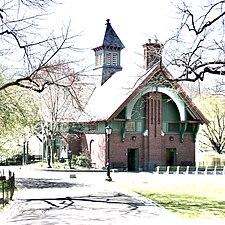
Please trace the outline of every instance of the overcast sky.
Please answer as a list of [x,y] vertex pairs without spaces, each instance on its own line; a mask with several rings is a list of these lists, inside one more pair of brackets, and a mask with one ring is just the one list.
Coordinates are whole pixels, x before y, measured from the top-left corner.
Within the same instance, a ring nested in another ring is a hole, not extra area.
[[49,17],[48,22],[52,28],[56,27],[63,23],[67,24],[70,19],[72,31],[78,33],[82,32],[82,36],[77,39],[77,46],[83,48],[87,48],[85,55],[86,61],[85,63],[90,65],[94,63],[94,52],[90,49],[101,45],[103,40],[105,29],[106,19],[110,19],[111,24],[117,34],[125,46],[125,50],[122,50],[121,66],[126,70],[132,70],[138,67],[134,64],[143,64],[141,56],[138,56],[137,53],[143,53],[142,44],[146,43],[150,37],[153,39],[157,37],[162,43],[168,38],[176,20],[173,18],[174,14],[170,12],[176,10],[171,7],[170,0],[134,0],[130,1],[116,0],[111,1],[103,0],[83,0],[79,1],[69,0],[61,0],[62,4],[55,6],[53,10],[55,13]]

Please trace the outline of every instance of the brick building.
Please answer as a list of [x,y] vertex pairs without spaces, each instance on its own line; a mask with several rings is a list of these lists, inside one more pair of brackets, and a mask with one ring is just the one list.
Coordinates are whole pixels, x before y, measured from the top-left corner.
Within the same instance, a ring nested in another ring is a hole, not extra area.
[[[100,168],[105,167],[107,159],[107,137],[105,133],[105,128],[108,124],[113,129],[109,139],[111,168],[115,165],[123,164],[127,171],[151,170],[155,165],[191,165],[195,164],[195,141],[199,126],[207,121],[178,83],[171,81],[172,76],[167,69],[162,66],[159,62],[161,57],[162,47],[160,43],[150,41],[143,45],[144,51],[144,71],[140,74],[127,74],[123,73],[121,65],[121,50],[125,47],[112,27],[109,20],[107,20],[105,35],[102,45],[93,49],[95,53],[95,64],[93,80],[96,86],[84,110],[77,123],[70,129],[70,133],[79,137],[70,142],[70,147],[74,153],[88,151],[96,168]],[[72,149],[74,145],[77,149]]]

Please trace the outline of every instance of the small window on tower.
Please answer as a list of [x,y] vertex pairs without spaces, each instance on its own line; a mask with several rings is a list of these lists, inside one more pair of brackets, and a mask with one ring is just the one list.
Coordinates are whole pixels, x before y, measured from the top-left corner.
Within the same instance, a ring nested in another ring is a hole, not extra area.
[[108,52],[106,54],[106,65],[111,65],[111,54],[112,53]]
[[99,64],[99,56],[97,55],[95,56],[96,58],[95,62],[97,63],[95,63],[97,67]]
[[99,57],[99,65],[102,65],[102,54],[100,54]]
[[113,53],[113,65],[118,65],[118,53]]
[[96,66],[98,66],[102,65],[102,54],[97,54],[96,57]]

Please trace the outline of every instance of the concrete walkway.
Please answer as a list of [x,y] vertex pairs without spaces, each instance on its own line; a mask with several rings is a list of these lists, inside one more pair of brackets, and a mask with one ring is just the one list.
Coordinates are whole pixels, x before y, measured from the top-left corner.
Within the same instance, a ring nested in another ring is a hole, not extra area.
[[[17,186],[19,190],[14,197],[15,200],[7,206],[1,216],[1,220],[0,224],[33,225],[64,225],[68,224],[89,225],[96,224],[100,225],[140,224],[153,224],[155,225],[164,223],[169,224],[185,224],[175,216],[153,202],[133,193],[117,187],[113,182],[105,182],[105,173],[81,172],[75,174],[68,172],[35,171],[22,168],[15,171],[16,174]],[[70,178],[71,175],[76,175],[76,178]]]

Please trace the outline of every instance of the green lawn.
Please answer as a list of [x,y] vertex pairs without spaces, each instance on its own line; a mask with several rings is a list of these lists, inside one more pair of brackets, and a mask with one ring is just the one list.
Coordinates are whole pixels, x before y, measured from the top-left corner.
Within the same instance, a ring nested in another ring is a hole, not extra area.
[[197,176],[193,175],[189,176],[181,175],[152,175],[148,180],[144,179],[138,181],[140,182],[131,181],[127,186],[124,182],[122,185],[127,188],[152,200],[164,207],[170,211],[176,213],[183,218],[205,219],[206,218],[213,219],[217,218],[221,219],[225,219],[225,176],[207,176],[203,175]]

